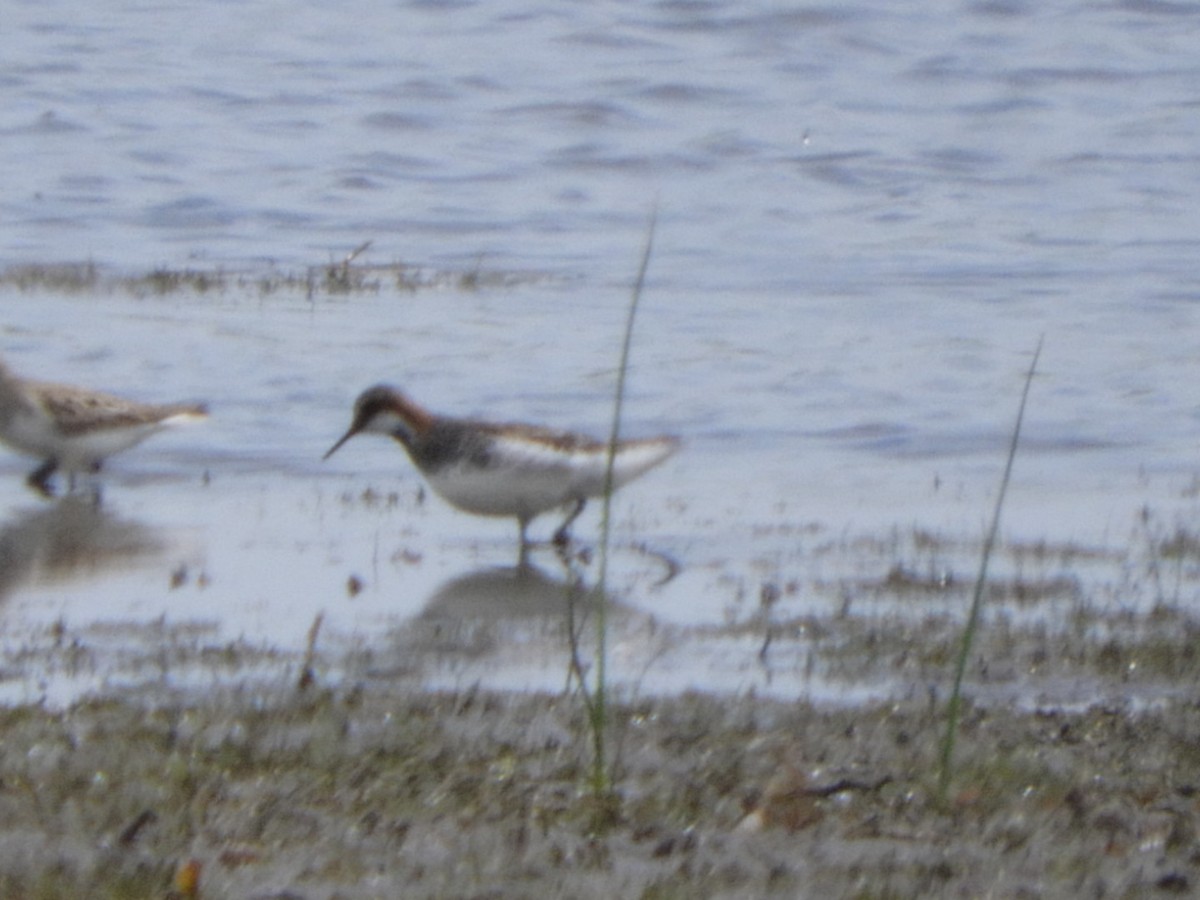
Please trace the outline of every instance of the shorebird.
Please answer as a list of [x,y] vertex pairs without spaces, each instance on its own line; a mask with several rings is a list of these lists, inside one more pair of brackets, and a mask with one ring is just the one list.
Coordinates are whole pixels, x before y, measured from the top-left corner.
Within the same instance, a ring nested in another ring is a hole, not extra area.
[[[563,544],[568,540],[568,529],[582,511],[588,498],[604,495],[608,443],[583,435],[524,424],[496,423],[444,416],[428,411],[391,386],[379,384],[364,391],[356,400],[350,427],[325,455],[325,460],[357,433],[375,433],[391,436],[400,443],[436,493],[460,510],[486,516],[515,517],[519,523],[522,559],[528,546],[526,529],[533,517],[553,509],[569,507],[569,513],[554,534],[554,543]],[[617,489],[667,459],[680,447],[677,437],[663,437],[618,441],[613,465],[612,490]]]
[[44,460],[26,479],[28,485],[46,497],[54,496],[50,477],[60,469],[67,472],[72,490],[77,472],[97,473],[107,457],[135,446],[156,432],[179,423],[205,418],[208,410],[201,404],[177,403],[160,405],[144,404],[86,388],[24,379],[14,375],[0,361],[0,439],[15,451]]

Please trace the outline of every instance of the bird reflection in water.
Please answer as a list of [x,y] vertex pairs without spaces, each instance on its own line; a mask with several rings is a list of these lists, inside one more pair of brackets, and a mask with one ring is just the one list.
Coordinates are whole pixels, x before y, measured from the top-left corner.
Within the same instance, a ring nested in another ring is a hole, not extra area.
[[420,616],[423,621],[484,619],[499,620],[517,620],[560,615],[567,603],[595,602],[595,598],[577,575],[569,571],[562,577],[554,577],[533,564],[482,568],[454,578],[441,585],[428,599]]
[[[560,577],[527,563],[522,565],[483,568],[448,580],[430,596],[420,614],[393,632],[391,657],[396,666],[388,674],[406,674],[437,678],[446,675],[476,678],[490,673],[521,671],[544,683],[540,686],[555,690],[577,670],[586,634],[595,623],[599,593],[566,564]],[[608,598],[608,626],[630,619],[633,611]],[[373,665],[388,664],[376,656]]]
[[42,508],[19,515],[0,527],[0,597],[6,596],[25,583],[53,583],[90,578],[113,569],[128,568],[159,556],[166,548],[156,532],[137,522],[121,519],[107,512],[91,498],[80,495],[67,495],[49,508]]

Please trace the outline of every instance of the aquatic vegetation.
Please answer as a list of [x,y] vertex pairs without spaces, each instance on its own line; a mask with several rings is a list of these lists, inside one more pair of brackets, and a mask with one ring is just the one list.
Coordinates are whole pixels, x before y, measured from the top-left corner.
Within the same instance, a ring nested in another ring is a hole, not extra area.
[[0,271],[0,288],[9,287],[22,292],[51,292],[65,294],[125,294],[137,297],[196,296],[234,292],[264,295],[293,294],[310,299],[392,291],[404,293],[451,288],[467,291],[545,283],[558,279],[546,272],[523,272],[477,267],[465,271],[443,270],[404,262],[370,263],[358,261],[372,243],[367,241],[338,262],[315,265],[296,271],[274,269],[186,268],[159,267],[143,273],[116,272],[93,261],[12,265]]

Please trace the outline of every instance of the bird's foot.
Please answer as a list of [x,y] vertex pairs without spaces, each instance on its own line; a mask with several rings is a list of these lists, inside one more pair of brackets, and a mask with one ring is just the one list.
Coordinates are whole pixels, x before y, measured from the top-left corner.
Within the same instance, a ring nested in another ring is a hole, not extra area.
[[50,479],[57,468],[57,461],[52,459],[47,461],[26,478],[26,484],[46,499],[51,499],[56,495]]
[[570,527],[582,512],[586,504],[586,499],[580,498],[576,500],[574,507],[554,533],[552,538],[552,542],[555,547],[561,549],[569,546],[571,539],[569,532]]

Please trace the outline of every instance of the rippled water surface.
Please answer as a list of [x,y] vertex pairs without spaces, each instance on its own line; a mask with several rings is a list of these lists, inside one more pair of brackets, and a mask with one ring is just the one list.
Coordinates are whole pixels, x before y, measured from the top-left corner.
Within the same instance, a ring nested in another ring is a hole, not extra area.
[[[720,629],[754,620],[763,586],[787,585],[773,615],[831,614],[897,570],[970,578],[975,551],[930,551],[921,534],[978,541],[989,517],[1024,375],[1039,337],[1045,340],[1004,521],[1006,540],[1096,550],[1078,577],[1090,599],[1141,609],[1157,597],[1130,573],[1129,548],[1196,520],[1200,344],[1200,56],[1200,14],[1187,3],[936,3],[901,12],[890,5],[783,6],[775,3],[110,3],[94,10],[54,1],[10,3],[0,35],[0,267],[92,260],[109,277],[166,268],[231,273],[308,272],[373,242],[355,262],[497,276],[413,292],[391,286],[337,296],[242,288],[136,296],[123,289],[0,291],[4,359],[17,371],[150,399],[207,398],[215,413],[209,425],[163,437],[113,462],[101,512],[41,505],[20,483],[29,461],[0,457],[6,651],[55,640],[121,647],[125,634],[91,631],[101,622],[149,623],[187,648],[232,641],[300,650],[318,612],[326,634],[359,649],[364,670],[419,669],[427,683],[560,684],[563,674],[553,618],[514,612],[566,589],[552,554],[539,556],[540,576],[513,580],[515,525],[463,516],[428,495],[398,447],[364,437],[321,464],[361,387],[391,379],[436,410],[605,431],[625,306],[652,210],[658,208],[654,253],[637,328],[625,431],[682,434],[686,451],[618,496],[614,587],[618,659],[645,685],[851,696],[857,688],[824,685],[818,650],[800,645],[772,671],[760,662],[761,634],[685,639],[677,629]],[[118,677],[83,658],[72,671],[47,670],[5,689],[19,699]],[[1196,573],[1182,568],[1174,599],[1196,603]],[[594,510],[579,522],[580,537],[595,536]]]

